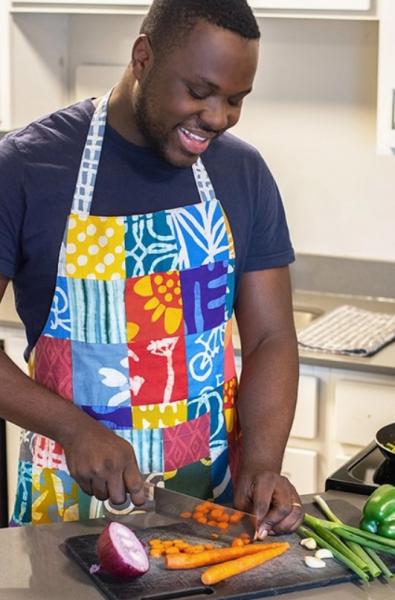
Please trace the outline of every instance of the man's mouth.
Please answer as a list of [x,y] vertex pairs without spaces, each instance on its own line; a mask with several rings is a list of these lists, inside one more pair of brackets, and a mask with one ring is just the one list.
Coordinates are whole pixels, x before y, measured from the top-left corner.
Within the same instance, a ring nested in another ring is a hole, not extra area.
[[178,126],[178,132],[180,141],[183,148],[185,150],[190,154],[200,154],[204,152],[207,148],[213,136],[206,135],[206,136],[196,134],[189,130],[184,127]]

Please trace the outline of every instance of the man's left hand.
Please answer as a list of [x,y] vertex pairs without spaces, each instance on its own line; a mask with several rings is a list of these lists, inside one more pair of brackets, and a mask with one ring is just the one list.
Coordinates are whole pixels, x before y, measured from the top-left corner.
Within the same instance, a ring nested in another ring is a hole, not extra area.
[[236,487],[234,501],[235,508],[256,514],[256,529],[258,539],[263,539],[269,534],[283,534],[290,533],[296,530],[303,520],[303,510],[300,498],[294,487],[287,478],[269,470],[249,470],[241,469]]

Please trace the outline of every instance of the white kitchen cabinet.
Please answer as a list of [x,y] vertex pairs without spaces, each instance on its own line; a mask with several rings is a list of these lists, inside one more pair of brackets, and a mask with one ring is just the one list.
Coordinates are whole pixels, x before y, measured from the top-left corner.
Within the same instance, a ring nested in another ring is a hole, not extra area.
[[394,0],[381,0],[380,6],[379,38],[378,85],[377,112],[377,149],[379,154],[395,154],[395,71],[394,67],[395,61],[395,4]]
[[319,390],[318,385],[318,380],[316,377],[300,374],[297,404],[293,425],[290,433],[291,437],[296,437],[304,439],[315,439],[318,432],[318,394]]
[[365,380],[349,379],[345,380],[341,379],[335,383],[335,437],[338,442],[362,447],[369,441],[373,440],[378,429],[395,420],[395,385]]
[[8,0],[1,0],[0,5],[0,130],[9,130],[11,122],[10,113],[10,101],[11,97],[10,90],[10,55],[11,51],[10,34],[10,23],[11,17],[9,11],[9,4]]
[[318,455],[316,451],[295,448],[287,446],[284,456],[282,474],[290,480],[297,490],[299,494],[305,494],[314,493],[320,491],[318,487],[317,473]]
[[[340,16],[342,18],[374,18],[376,14],[374,0],[250,0],[250,4],[254,11],[258,15],[274,14],[279,17],[298,16],[301,12],[303,17],[326,17],[331,18]],[[113,14],[144,14],[152,0],[19,0],[12,0],[12,12],[47,12]]]

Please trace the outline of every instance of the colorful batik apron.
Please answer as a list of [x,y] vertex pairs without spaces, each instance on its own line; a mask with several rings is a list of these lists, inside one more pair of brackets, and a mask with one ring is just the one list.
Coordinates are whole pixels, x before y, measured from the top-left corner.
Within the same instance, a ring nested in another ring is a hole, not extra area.
[[[143,474],[171,489],[222,502],[232,501],[232,481],[237,468],[235,395],[237,389],[231,331],[234,288],[235,254],[230,226],[201,160],[192,167],[200,199],[199,203],[152,213],[127,216],[93,216],[90,212],[106,122],[108,93],[94,112],[83,153],[71,211],[67,221],[59,258],[56,286],[47,322],[31,355],[31,372],[35,380],[69,400],[133,445],[139,467]],[[12,524],[45,523],[83,519],[103,515],[103,503],[85,494],[69,474],[63,450],[58,443],[36,433],[24,432],[22,436],[16,501]]]

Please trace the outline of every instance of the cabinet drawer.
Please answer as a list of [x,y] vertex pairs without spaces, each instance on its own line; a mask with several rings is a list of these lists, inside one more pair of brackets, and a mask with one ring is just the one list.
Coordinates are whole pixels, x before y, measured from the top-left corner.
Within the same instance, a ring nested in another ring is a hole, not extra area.
[[395,386],[371,382],[353,381],[337,381],[335,389],[335,434],[336,440],[342,443],[360,446],[364,446],[374,439],[376,431],[382,426],[395,421]]
[[309,450],[287,447],[284,456],[282,474],[290,479],[290,480],[297,490],[299,494],[307,494],[317,492],[317,471],[318,457],[317,452]]
[[309,375],[300,375],[297,405],[294,420],[290,435],[296,437],[307,439],[314,439],[317,435],[318,403],[318,393],[319,387],[317,378]]

